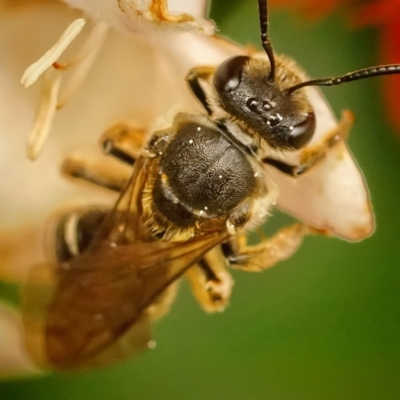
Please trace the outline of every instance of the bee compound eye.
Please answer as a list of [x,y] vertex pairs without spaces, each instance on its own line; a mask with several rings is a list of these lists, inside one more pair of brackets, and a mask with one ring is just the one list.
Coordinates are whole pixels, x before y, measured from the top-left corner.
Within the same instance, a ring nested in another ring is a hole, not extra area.
[[304,120],[298,124],[294,126],[289,135],[288,140],[290,146],[295,149],[300,149],[307,145],[311,140],[314,134],[315,130],[316,123],[315,116],[314,112],[309,112]]
[[228,93],[235,89],[239,85],[244,65],[245,65],[250,58],[246,56],[237,56],[230,58],[224,62],[218,67],[216,72],[214,76],[214,84],[218,92],[223,93]]

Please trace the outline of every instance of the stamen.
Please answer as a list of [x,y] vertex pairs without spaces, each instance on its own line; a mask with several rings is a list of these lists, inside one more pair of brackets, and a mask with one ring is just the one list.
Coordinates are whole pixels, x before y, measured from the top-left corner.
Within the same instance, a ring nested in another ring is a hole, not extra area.
[[84,26],[86,22],[84,18],[79,18],[72,22],[65,31],[60,38],[56,44],[50,49],[37,61],[27,68],[21,80],[21,82],[25,87],[29,87],[56,61],[81,31]]
[[61,81],[61,75],[52,69],[48,69],[43,75],[43,83],[39,106],[32,131],[29,136],[28,143],[28,156],[31,160],[35,160],[38,156],[43,146],[43,144],[49,132],[56,111],[57,99]]
[[[81,18],[72,22],[55,45],[42,57],[28,68],[22,77],[21,82],[26,87],[30,87],[43,73],[43,85],[37,114],[34,125],[28,140],[28,157],[32,160],[37,158],[50,131],[54,116],[56,110],[62,108],[80,87],[87,76],[104,42],[109,27],[103,22],[95,23],[80,49],[70,62],[62,63],[57,62],[59,58],[65,50],[77,36],[87,22]],[[61,72],[71,67],[75,67],[66,82],[60,94]]]
[[79,89],[86,78],[103,44],[108,31],[108,25],[102,22],[99,22],[94,25],[87,38],[72,62],[65,64],[69,66],[77,64],[73,72],[60,93],[57,109],[62,108],[77,91]]

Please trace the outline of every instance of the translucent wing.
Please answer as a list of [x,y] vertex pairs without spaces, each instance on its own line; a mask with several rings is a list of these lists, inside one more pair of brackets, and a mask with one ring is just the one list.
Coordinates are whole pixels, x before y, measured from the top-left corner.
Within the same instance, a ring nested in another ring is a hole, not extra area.
[[87,248],[80,254],[65,262],[38,266],[34,268],[23,296],[24,319],[28,349],[36,362],[41,366],[59,369],[75,369],[90,368],[112,363],[138,353],[149,346],[151,321],[165,311],[165,302],[171,301],[166,289],[189,267],[200,259],[209,249],[227,239],[227,233],[222,231],[201,235],[189,241],[167,243],[151,236],[142,220],[142,193],[147,178],[157,166],[153,158],[140,157],[135,164],[132,176],[113,209],[104,219]]
[[159,242],[139,243],[113,247],[106,245],[95,247],[57,268],[49,265],[35,267],[23,296],[24,321],[26,329],[28,349],[36,362],[42,366],[60,369],[75,369],[90,368],[112,363],[138,353],[149,346],[151,315],[147,308],[159,300],[167,287],[179,277],[191,265],[198,260],[211,248],[228,238],[225,233],[213,233],[185,242],[173,243]]

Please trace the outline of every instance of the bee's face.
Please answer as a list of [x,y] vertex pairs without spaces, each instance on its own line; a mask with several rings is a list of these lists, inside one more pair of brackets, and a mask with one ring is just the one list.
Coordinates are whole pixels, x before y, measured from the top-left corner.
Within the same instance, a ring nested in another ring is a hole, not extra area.
[[300,149],[309,143],[313,136],[315,129],[315,114],[309,102],[301,91],[291,94],[286,94],[285,89],[295,82],[300,82],[299,78],[288,73],[287,68],[280,70],[278,65],[275,81],[268,81],[269,65],[266,60],[252,58],[245,56],[237,56],[227,60],[218,67],[214,77],[214,86],[217,92],[220,103],[224,110],[234,118],[240,125],[259,134],[272,147],[283,149]]

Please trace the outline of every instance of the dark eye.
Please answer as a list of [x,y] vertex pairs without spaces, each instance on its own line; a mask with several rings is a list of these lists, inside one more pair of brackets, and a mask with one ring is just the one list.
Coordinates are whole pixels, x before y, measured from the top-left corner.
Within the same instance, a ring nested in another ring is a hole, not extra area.
[[305,120],[298,124],[293,127],[288,138],[289,145],[295,149],[299,149],[303,147],[308,144],[311,140],[313,136],[315,129],[316,124],[314,112],[309,112]]
[[222,63],[218,68],[214,76],[214,84],[218,92],[223,92],[228,93],[233,90],[239,85],[243,68],[246,63],[250,58],[246,56],[237,56],[229,59]]

